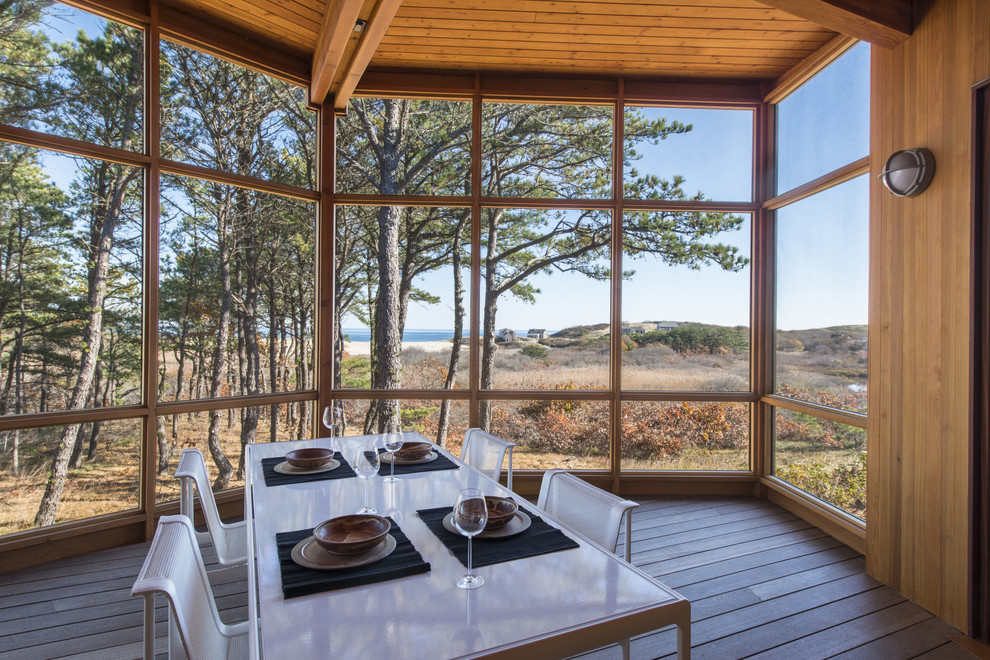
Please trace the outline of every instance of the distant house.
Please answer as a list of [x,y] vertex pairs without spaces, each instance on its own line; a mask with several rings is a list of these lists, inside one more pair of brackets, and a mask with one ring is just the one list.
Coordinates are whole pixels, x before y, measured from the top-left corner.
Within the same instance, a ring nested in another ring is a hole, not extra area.
[[547,335],[546,329],[540,329],[530,328],[527,333],[527,337],[531,339],[545,339]]
[[656,324],[656,331],[668,331],[674,329],[678,327],[678,323],[670,321],[661,321]]
[[499,331],[496,335],[496,342],[504,342],[509,343],[517,341],[517,336],[515,332],[510,329],[506,328]]

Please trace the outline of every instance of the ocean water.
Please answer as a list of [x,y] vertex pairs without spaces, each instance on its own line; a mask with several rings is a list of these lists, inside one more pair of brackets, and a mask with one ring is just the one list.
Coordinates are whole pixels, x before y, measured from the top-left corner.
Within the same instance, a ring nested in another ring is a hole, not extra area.
[[[422,342],[448,340],[452,339],[454,335],[453,330],[439,329],[406,329],[403,333],[403,341],[408,342]],[[343,332],[351,341],[364,342],[370,341],[370,329],[366,328],[344,328]]]

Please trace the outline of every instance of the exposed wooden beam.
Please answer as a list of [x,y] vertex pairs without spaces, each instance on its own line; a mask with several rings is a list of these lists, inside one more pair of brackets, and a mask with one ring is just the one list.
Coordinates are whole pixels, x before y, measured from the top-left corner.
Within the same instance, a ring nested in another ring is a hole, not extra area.
[[893,48],[905,40],[913,31],[911,0],[759,0],[764,4],[787,12],[843,34],[886,48]]
[[324,16],[312,63],[312,78],[310,88],[310,101],[315,104],[320,104],[325,100],[336,72],[342,60],[349,40],[354,33],[354,28],[363,4],[363,0],[331,0]]
[[379,0],[361,35],[358,45],[351,58],[345,65],[338,88],[334,90],[334,100],[333,105],[335,110],[343,110],[357,85],[392,21],[400,5],[402,0]]

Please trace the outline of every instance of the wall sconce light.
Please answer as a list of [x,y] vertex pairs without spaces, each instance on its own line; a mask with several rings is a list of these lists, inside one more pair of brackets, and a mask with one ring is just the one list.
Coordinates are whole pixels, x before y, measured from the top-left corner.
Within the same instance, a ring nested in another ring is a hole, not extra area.
[[355,32],[362,32],[365,28],[368,22],[362,19],[357,19],[353,28]]
[[895,152],[889,157],[879,178],[892,194],[899,197],[912,197],[921,194],[931,183],[935,169],[935,162],[933,154],[927,148],[914,148]]

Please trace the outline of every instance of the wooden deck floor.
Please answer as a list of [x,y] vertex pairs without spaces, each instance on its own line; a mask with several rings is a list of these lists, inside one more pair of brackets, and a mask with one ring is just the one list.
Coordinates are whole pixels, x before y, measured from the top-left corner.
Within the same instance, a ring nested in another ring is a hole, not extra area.
[[[633,562],[692,600],[693,657],[725,659],[751,657],[811,660],[832,657],[892,660],[912,658],[972,660],[973,656],[949,640],[960,632],[864,574],[864,557],[770,502],[747,498],[643,498],[633,517]],[[129,596],[129,589],[147,550],[147,544],[136,544],[0,576],[0,660],[51,658],[127,659],[141,657],[142,601]],[[632,658],[669,657],[676,644],[673,628],[631,640]],[[235,621],[246,617],[245,583],[241,581],[214,585],[224,620]],[[582,656],[587,660],[622,656],[616,646]],[[164,606],[158,611],[160,637],[165,635]]]

